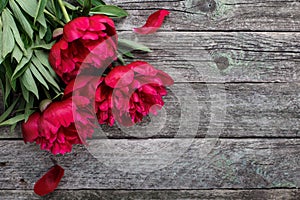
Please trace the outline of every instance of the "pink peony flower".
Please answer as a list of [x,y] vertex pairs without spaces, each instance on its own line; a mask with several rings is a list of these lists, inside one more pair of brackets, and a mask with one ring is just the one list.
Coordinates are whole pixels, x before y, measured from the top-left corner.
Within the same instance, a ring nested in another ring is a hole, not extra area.
[[63,36],[52,48],[49,55],[49,61],[54,70],[62,79],[66,84],[76,77],[78,73],[84,70],[101,69],[105,69],[112,61],[116,59],[117,43],[117,36],[114,23],[109,17],[102,15],[95,15],[90,17],[78,17],[66,24],[63,29]]

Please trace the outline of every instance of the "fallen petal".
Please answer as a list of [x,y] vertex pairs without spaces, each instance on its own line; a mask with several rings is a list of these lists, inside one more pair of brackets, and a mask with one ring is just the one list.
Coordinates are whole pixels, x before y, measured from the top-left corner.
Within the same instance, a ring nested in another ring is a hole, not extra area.
[[147,20],[145,25],[142,27],[138,28],[134,28],[133,31],[140,34],[150,34],[156,32],[161,26],[163,22],[165,17],[168,15],[169,15],[169,11],[165,10],[158,10],[149,16]]
[[56,189],[60,181],[64,174],[64,170],[61,166],[57,165],[52,166],[49,171],[45,174],[35,183],[34,188],[34,192],[40,196],[43,196],[52,192]]

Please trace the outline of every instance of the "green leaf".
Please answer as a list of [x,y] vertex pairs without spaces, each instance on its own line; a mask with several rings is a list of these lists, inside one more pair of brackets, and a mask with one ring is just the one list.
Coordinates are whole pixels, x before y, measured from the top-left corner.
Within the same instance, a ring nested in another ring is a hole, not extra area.
[[15,40],[23,52],[25,52],[25,49],[24,44],[21,38],[20,33],[18,29],[14,19],[10,12],[7,12],[6,15],[6,21],[9,25],[13,33]]
[[14,38],[13,33],[8,22],[8,19],[10,14],[8,10],[6,9],[4,9],[2,13],[3,30],[2,37],[2,57],[4,58],[13,50],[15,42]]
[[9,3],[10,6],[14,15],[19,22],[22,27],[27,34],[32,40],[33,37],[33,31],[30,24],[27,19],[22,12],[18,6],[15,2],[14,0],[10,0]]
[[35,97],[31,96],[29,97],[29,101],[26,103],[24,115],[25,121],[26,122],[31,114],[35,111],[33,110],[32,110],[34,102],[34,98]]
[[16,44],[12,53],[12,57],[11,55],[12,61],[14,57],[16,61],[18,63],[19,63],[23,56],[23,53],[17,44]]
[[84,0],[83,2],[83,6],[82,15],[84,16],[88,16],[92,5],[91,4],[91,0]]
[[1,0],[0,5],[0,14],[7,5],[8,1],[8,0]]
[[[4,105],[7,105],[8,97],[10,96],[12,88],[11,85],[9,77],[7,76],[5,78],[5,91],[3,92],[4,98]],[[6,74],[7,75],[7,72]]]
[[[2,57],[2,48],[4,47],[0,47],[0,65],[2,63],[4,59]],[[3,36],[2,27],[0,27],[0,41],[3,42]],[[1,22],[1,18],[0,16],[0,20]]]
[[118,49],[119,53],[126,56],[130,58],[134,58],[134,56],[131,52],[126,49],[123,49],[119,47]]
[[26,12],[26,13],[32,17],[35,17],[36,9],[38,7],[37,2],[36,0],[17,0],[17,2],[20,6],[20,8]]
[[45,68],[42,64],[39,59],[34,56],[32,60],[32,61],[34,64],[36,68],[41,74],[45,79],[46,81],[57,89],[60,90],[60,88],[56,81],[55,80],[51,75],[47,69],[45,69]]
[[24,114],[20,114],[22,115],[18,115],[5,121],[1,123],[0,122],[0,126],[6,126],[13,125],[19,122],[24,120],[25,118]]
[[127,50],[138,50],[148,52],[152,52],[152,50],[146,46],[136,42],[130,40],[124,39],[119,39],[118,42],[119,47],[120,47]]
[[20,97],[18,97],[6,110],[0,117],[0,123],[4,121],[12,112],[14,109],[16,105],[19,101]]
[[36,67],[31,63],[29,68],[31,71],[34,77],[44,86],[45,86],[45,87],[48,91],[49,89],[48,85],[43,77]]
[[20,80],[21,89],[23,97],[27,103],[28,101],[29,103],[29,94],[30,96],[29,92],[21,82]]
[[[92,5],[94,6],[105,5],[105,2],[101,0],[92,0]],[[77,0],[77,2],[81,5],[83,5],[84,1],[85,0]]]
[[27,54],[27,56],[25,56],[21,59],[20,63],[19,63],[14,71],[12,76],[11,79],[11,80],[15,80],[23,74],[26,70],[28,66],[27,64],[30,62],[33,52],[32,49],[28,49]]
[[54,41],[48,44],[39,44],[32,47],[33,50],[40,49],[50,50],[54,44],[56,42]]
[[53,78],[56,78],[57,76],[53,69],[50,65],[48,58],[49,57],[48,53],[44,52],[46,51],[39,50],[35,50],[35,54],[38,59],[43,65],[44,66],[47,68]]
[[119,61],[122,65],[125,65],[126,64],[123,58],[122,54],[118,54],[117,57]]
[[100,5],[91,9],[90,14],[102,14],[112,17],[120,18],[129,16],[128,15],[128,13],[126,11],[119,7],[112,5]]
[[45,8],[47,4],[47,0],[39,0],[38,3],[38,4],[35,15],[34,20],[34,24],[35,24],[38,18],[44,15],[43,13]]
[[28,68],[23,74],[20,79],[22,84],[24,85],[26,89],[34,94],[37,98],[38,100],[39,98],[39,94],[37,86],[31,72],[30,68]]

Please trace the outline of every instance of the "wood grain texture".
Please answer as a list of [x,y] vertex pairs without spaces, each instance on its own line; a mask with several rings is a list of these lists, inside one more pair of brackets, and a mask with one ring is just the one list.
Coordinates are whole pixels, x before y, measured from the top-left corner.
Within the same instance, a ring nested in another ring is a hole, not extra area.
[[292,189],[289,190],[285,189],[275,189],[269,190],[258,189],[254,190],[58,190],[53,193],[48,195],[44,197],[39,197],[31,191],[21,190],[0,190],[0,196],[6,200],[13,200],[17,199],[21,200],[25,200],[29,199],[34,200],[42,199],[47,200],[93,200],[97,199],[106,200],[123,200],[127,199],[134,200],[156,200],[160,199],[169,200],[195,200],[199,199],[204,200],[219,200],[230,199],[234,200],[236,199],[259,200],[263,199],[282,200],[297,200],[300,194],[300,190]]
[[51,158],[56,159],[60,165],[65,168],[65,174],[58,189],[197,189],[226,188],[244,189],[259,188],[299,188],[300,144],[300,139],[276,139],[271,140],[265,139],[248,139],[244,140],[226,139],[217,140],[213,139],[156,139],[154,140],[94,140],[90,142],[89,151],[83,147],[76,147],[72,153],[64,156],[53,156],[46,152],[40,151],[37,145],[25,145],[21,142],[15,141],[0,141],[0,186],[1,190],[32,189],[34,183],[52,164]]
[[176,31],[187,30],[199,31],[208,30],[238,30],[283,31],[300,31],[300,1],[289,1],[275,0],[271,1],[251,0],[158,0],[141,1],[137,0],[109,0],[108,3],[118,5],[128,11],[129,11],[130,16],[117,25],[118,29],[123,30],[130,30],[135,27],[139,27],[143,25],[149,15],[155,11],[161,9],[168,9],[171,13],[162,28],[162,30]]
[[[113,127],[103,126],[99,127],[94,138],[161,138],[206,137],[213,136],[234,138],[235,137],[299,137],[300,123],[299,113],[300,103],[299,99],[300,87],[300,83],[290,83],[232,84],[213,84],[191,83],[187,84],[183,83],[178,83],[169,88],[169,93],[165,98],[165,106],[158,116],[152,116],[145,119],[143,123],[137,125],[131,128],[119,127],[116,125]],[[21,132],[19,127],[14,133],[11,133],[4,127],[1,131],[1,138],[21,138]]]
[[300,71],[298,70],[300,62],[300,53],[299,49],[300,33],[255,33],[235,32],[231,33],[217,32],[171,32],[169,33],[165,32],[157,33],[153,35],[137,35],[130,32],[121,32],[118,37],[137,41],[150,47],[153,51],[152,53],[142,54],[137,54],[136,59],[145,60],[157,67],[167,72],[173,77],[176,82],[217,82],[221,83],[228,82],[288,82],[299,81]]

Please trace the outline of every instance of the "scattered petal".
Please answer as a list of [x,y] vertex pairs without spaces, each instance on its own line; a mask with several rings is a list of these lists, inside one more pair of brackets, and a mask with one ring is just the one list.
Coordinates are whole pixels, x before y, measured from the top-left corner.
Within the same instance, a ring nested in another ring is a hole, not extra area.
[[133,31],[140,34],[150,34],[156,32],[161,26],[163,22],[165,17],[168,15],[169,15],[169,11],[165,10],[158,10],[149,16],[147,20],[145,25],[142,27],[138,28],[134,28]]
[[57,165],[52,166],[49,171],[45,174],[35,183],[34,188],[34,192],[40,196],[43,196],[52,192],[56,189],[58,185],[64,174],[64,170],[61,166]]

